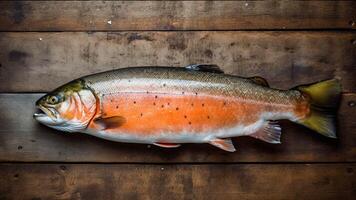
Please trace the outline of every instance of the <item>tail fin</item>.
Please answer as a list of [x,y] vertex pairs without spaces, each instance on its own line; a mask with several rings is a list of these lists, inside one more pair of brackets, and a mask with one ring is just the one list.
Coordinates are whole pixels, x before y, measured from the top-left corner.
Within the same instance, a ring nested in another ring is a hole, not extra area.
[[300,120],[297,122],[327,137],[333,138],[337,138],[336,133],[336,129],[335,125],[336,119],[336,112],[339,104],[341,91],[341,86],[339,80],[335,79],[332,79],[309,85],[298,86],[297,89],[308,96],[311,101],[310,109],[310,113],[308,117]]

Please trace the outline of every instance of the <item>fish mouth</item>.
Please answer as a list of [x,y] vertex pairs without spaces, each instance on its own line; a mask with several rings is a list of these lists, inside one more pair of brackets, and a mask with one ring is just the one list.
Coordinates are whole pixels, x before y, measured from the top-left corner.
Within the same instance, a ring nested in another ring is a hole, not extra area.
[[47,117],[51,118],[52,119],[56,118],[54,113],[55,112],[51,111],[52,110],[41,105],[39,105],[36,107],[37,109],[33,116],[34,118]]

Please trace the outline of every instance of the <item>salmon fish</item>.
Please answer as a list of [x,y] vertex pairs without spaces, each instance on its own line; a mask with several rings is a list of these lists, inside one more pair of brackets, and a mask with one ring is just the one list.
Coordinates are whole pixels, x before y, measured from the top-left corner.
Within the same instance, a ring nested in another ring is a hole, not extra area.
[[231,152],[236,151],[230,137],[249,136],[271,143],[280,143],[281,129],[276,120],[286,119],[305,126],[327,137],[336,138],[335,124],[336,110],[339,103],[341,88],[339,81],[335,79],[324,81],[309,85],[302,85],[289,90],[271,89],[263,78],[259,77],[244,78],[225,74],[215,65],[191,65],[186,67],[139,67],[119,69],[82,77],[66,84],[45,95],[35,103],[39,110],[33,115],[37,121],[49,127],[68,132],[81,132],[109,140],[120,142],[151,144],[168,148],[179,147],[181,143],[208,143],[224,150]]

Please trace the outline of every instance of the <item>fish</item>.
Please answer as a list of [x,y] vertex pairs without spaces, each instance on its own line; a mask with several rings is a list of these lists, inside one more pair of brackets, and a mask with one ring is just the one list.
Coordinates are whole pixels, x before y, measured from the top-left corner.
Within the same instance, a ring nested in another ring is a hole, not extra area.
[[242,77],[225,74],[217,65],[194,64],[183,67],[132,67],[103,72],[79,78],[59,87],[40,98],[36,103],[37,110],[34,114],[35,120],[51,128],[71,133],[78,132],[117,142],[150,144],[166,148],[176,148],[185,143],[207,143],[226,151],[231,152],[237,151],[231,139],[232,137],[249,136],[273,144],[281,143],[281,127],[277,120],[289,120],[309,128],[320,134],[330,138],[337,138],[335,125],[337,109],[339,105],[341,90],[340,79],[331,79],[307,85],[301,85],[288,90],[272,89],[268,84],[266,80],[261,77]]

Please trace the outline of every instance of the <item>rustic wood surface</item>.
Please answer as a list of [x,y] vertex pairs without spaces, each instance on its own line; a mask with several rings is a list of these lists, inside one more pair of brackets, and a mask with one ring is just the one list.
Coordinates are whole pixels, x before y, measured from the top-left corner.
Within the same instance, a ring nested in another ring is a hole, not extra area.
[[354,2],[350,1],[226,1],[222,2],[212,1],[183,2],[179,1],[159,2],[147,2],[139,1],[135,2],[89,1],[50,2],[36,1],[24,2],[18,1],[0,2],[2,10],[0,17],[0,31],[98,31],[106,30],[110,31],[117,30],[240,30],[263,29],[356,29],[356,7]]
[[335,140],[323,137],[299,125],[288,122],[282,122],[282,145],[268,144],[253,138],[241,137],[233,139],[238,151],[233,153],[225,152],[208,144],[186,144],[179,148],[173,149],[168,149],[140,144],[127,144],[107,141],[84,134],[74,133],[65,133],[48,128],[36,122],[32,117],[34,110],[34,103],[42,94],[1,94],[0,99],[0,146],[0,161],[7,162],[13,161],[20,162],[26,161],[35,162],[45,161],[58,162],[87,162],[132,163],[197,163],[223,163],[248,162],[356,162],[356,136],[355,132],[356,124],[356,105],[356,94],[344,94],[339,113],[339,139]]
[[[0,199],[217,199],[354,199],[356,195],[356,111],[356,3],[352,1],[171,1],[164,2],[130,1],[0,1]],[[343,86],[343,96],[338,115],[338,140],[323,137],[299,125],[286,121],[280,121],[282,129],[282,145],[273,145],[248,137],[234,138],[237,152],[230,154],[208,144],[185,144],[176,149],[165,149],[149,145],[116,143],[77,133],[72,134],[56,131],[39,124],[32,117],[35,99],[58,86],[81,76],[122,67],[155,65],[164,66],[183,66],[194,63],[218,64],[227,74],[243,76],[261,76],[267,79],[272,87],[284,89],[335,77],[340,79]]]
[[0,171],[0,199],[7,199],[163,199],[275,199],[353,199],[356,194],[355,186],[356,182],[356,164],[274,164],[270,165],[262,164],[216,165],[140,165],[90,164],[86,165],[80,164],[0,164]]
[[335,77],[341,78],[344,92],[355,92],[356,62],[356,37],[355,33],[321,32],[235,32],[192,31],[194,32],[144,32],[86,33],[81,32],[45,33],[16,33],[12,32],[0,33],[0,45],[2,49],[0,53],[0,92],[30,92],[49,91],[60,85],[79,77],[97,72],[131,66],[146,66],[150,65],[171,66],[183,66],[196,63],[214,63],[219,65],[226,73],[241,76],[253,76],[258,75],[266,78],[272,87],[287,89],[300,84],[305,84]]

